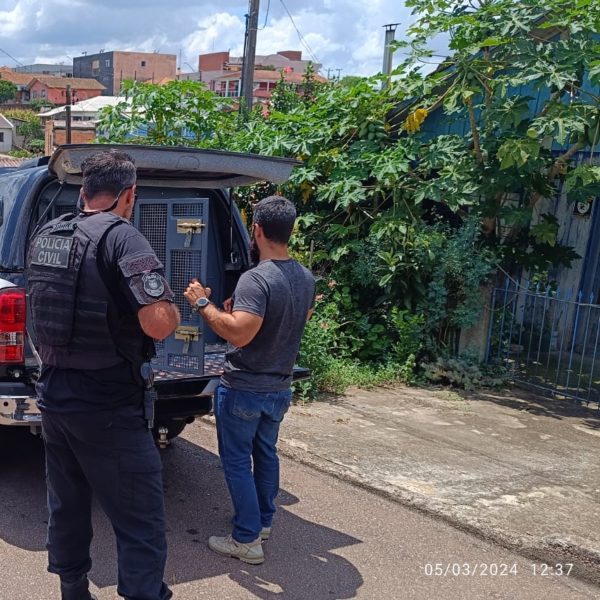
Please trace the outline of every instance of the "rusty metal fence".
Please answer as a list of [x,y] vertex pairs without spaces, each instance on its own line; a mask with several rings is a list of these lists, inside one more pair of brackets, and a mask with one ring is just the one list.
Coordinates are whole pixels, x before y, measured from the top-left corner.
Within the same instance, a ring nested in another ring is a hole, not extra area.
[[504,287],[493,289],[491,304],[492,309],[486,351],[487,362],[506,367],[512,380],[544,392],[568,398],[600,408],[600,307],[598,299],[592,295],[586,298],[582,294],[528,283],[522,284],[508,280]]

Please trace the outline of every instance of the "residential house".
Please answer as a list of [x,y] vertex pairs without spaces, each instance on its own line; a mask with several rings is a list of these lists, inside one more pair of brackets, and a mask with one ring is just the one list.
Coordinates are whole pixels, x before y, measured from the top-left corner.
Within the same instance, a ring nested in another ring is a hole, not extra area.
[[77,57],[73,59],[73,77],[94,78],[104,87],[102,94],[108,96],[120,95],[122,81],[129,80],[158,82],[167,78],[174,80],[177,75],[177,55],[154,53],[111,51]]
[[[537,202],[532,212],[531,226],[543,223],[546,215],[552,215],[558,225],[557,242],[574,250],[580,258],[573,260],[570,266],[550,267],[546,277],[551,283],[531,281],[534,274],[522,267],[508,274],[502,272],[502,288],[494,291],[479,323],[470,331],[461,333],[460,348],[472,350],[479,345],[480,358],[501,362],[515,381],[533,385],[535,389],[574,398],[595,399],[600,404],[600,388],[597,374],[600,361],[600,197],[588,197],[583,201],[558,178],[553,193]],[[463,113],[448,114],[439,105],[424,118],[419,135],[425,140],[447,135],[468,139],[472,138],[469,116]],[[534,82],[507,90],[516,98],[527,98],[527,117],[537,115],[551,97],[552,89],[539,87]],[[600,96],[600,85],[592,83],[588,73],[584,73],[578,88],[564,93],[562,102],[569,102],[580,94],[591,97]],[[571,166],[583,164],[600,165],[600,152],[596,144],[590,144],[569,157]],[[392,122],[399,123],[420,105],[417,99],[401,103],[390,115]],[[564,155],[574,142],[568,139],[563,142],[549,139],[547,148],[556,157]],[[536,31],[536,40],[557,41],[561,34],[551,27]],[[516,207],[524,200],[518,192],[509,197]],[[500,235],[511,226],[501,221],[498,230]],[[452,67],[443,65],[439,68],[451,72]]]
[[[264,102],[270,97],[270,93],[283,73],[286,81],[299,85],[311,61],[303,60],[301,51],[281,51],[274,54],[266,55],[259,55],[255,57],[254,87],[256,93],[254,97],[254,102]],[[230,56],[228,51],[199,55],[199,70],[201,81],[205,83],[209,89],[221,95],[229,97],[238,97],[243,63],[243,58]],[[318,81],[326,81],[318,74],[321,64],[312,63]]]
[[[73,122],[80,121],[97,121],[99,114],[106,106],[114,106],[124,99],[116,96],[97,96],[86,100],[83,100],[71,105],[71,118]],[[37,115],[44,121],[49,120],[64,120],[66,115],[66,105],[62,105],[46,111],[41,112]]]
[[0,113],[0,153],[9,152],[12,148],[13,143],[14,127],[12,123],[2,115]]
[[27,87],[30,95],[30,99],[43,98],[54,104],[66,104],[67,100],[67,85],[70,86],[72,102],[75,102],[99,96],[105,91],[104,86],[94,79],[76,78],[66,78],[50,76],[35,76],[29,83]]
[[[301,91],[304,80],[304,74],[284,70],[282,71],[258,69],[254,71],[253,92],[253,103],[266,103],[270,98],[275,87],[282,78],[287,83],[294,85]],[[212,88],[214,92],[221,96],[225,97],[236,98],[240,96],[241,84],[241,72],[235,71],[214,78],[212,82]],[[315,81],[326,82],[325,78],[319,75],[314,75]]]
[[[91,143],[97,136],[97,122],[101,111],[108,106],[114,106],[123,100],[123,98],[114,96],[96,96],[96,97],[81,101],[71,106],[71,143]],[[45,137],[45,154],[51,154],[57,146],[66,143],[66,106],[60,106],[38,114],[44,123]]]
[[19,73],[14,71],[8,67],[4,66],[0,68],[0,79],[8,81],[14,84],[17,88],[17,94],[15,100],[15,104],[26,104],[29,100],[29,94],[28,85],[34,76],[30,74]]

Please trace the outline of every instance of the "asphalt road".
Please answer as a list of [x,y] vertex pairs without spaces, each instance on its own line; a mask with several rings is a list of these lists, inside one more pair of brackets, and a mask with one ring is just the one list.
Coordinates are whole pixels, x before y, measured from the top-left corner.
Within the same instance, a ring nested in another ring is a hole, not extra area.
[[[170,550],[167,577],[178,599],[242,600],[252,598],[294,600],[328,600],[355,598],[374,600],[402,599],[445,600],[507,599],[564,600],[600,597],[600,589],[566,576],[549,575],[547,569],[521,557],[344,482],[289,461],[282,461],[282,491],[275,531],[265,547],[266,563],[255,567],[212,554],[205,545],[208,535],[228,532],[230,506],[214,445],[214,430],[204,423],[193,425],[163,454]],[[22,430],[1,429],[0,434],[0,600],[58,600],[57,579],[45,571],[46,559],[44,547],[46,514],[41,442]],[[93,550],[94,567],[89,577],[100,600],[117,599],[114,541],[107,521],[97,509]]]

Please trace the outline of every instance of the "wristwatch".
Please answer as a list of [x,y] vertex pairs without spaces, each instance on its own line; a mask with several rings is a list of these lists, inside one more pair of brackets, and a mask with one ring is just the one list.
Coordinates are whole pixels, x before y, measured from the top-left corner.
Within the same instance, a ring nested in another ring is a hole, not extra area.
[[202,297],[197,299],[193,307],[192,308],[192,312],[197,313],[204,308],[210,304],[210,300],[206,297]]

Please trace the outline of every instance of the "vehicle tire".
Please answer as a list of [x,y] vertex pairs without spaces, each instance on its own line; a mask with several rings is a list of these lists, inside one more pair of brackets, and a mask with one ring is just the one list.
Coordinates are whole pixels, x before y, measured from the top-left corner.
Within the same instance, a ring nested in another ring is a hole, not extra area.
[[181,434],[187,424],[185,420],[181,419],[170,419],[154,423],[153,432],[154,439],[158,442],[159,438],[159,429],[162,427],[166,427],[168,431],[167,435],[167,439],[171,440],[175,438]]

